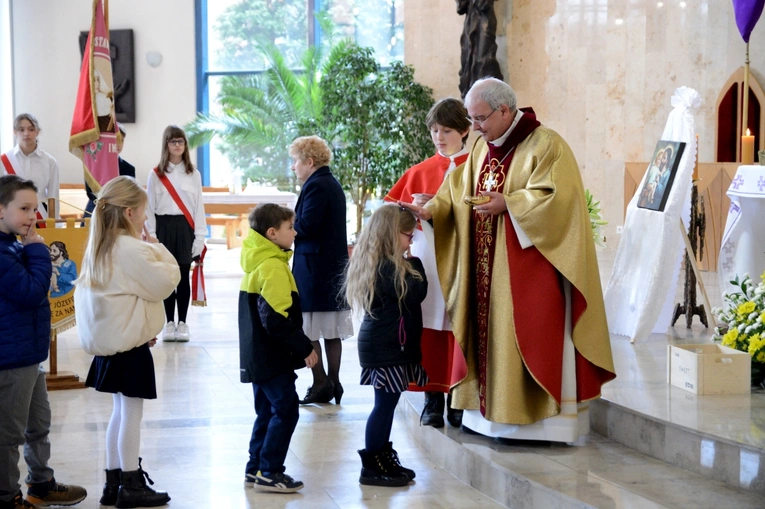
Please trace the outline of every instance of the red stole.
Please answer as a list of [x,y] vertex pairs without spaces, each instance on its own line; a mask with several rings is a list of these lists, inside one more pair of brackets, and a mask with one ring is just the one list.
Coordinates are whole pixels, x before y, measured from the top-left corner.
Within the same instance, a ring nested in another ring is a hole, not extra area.
[[[203,263],[207,250],[206,246],[204,246],[198,262],[196,262],[192,273],[192,305],[202,306],[206,306],[206,295],[203,270]],[[161,172],[156,166],[154,170],[157,176],[183,214],[187,221],[193,232],[195,229],[195,222],[193,217],[187,208],[174,187],[165,174]]]
[[[17,175],[17,174],[10,161],[6,154],[1,154],[0,159],[8,175]],[[36,211],[37,221],[38,219],[36,226],[38,229],[46,227],[44,219],[39,211]]]

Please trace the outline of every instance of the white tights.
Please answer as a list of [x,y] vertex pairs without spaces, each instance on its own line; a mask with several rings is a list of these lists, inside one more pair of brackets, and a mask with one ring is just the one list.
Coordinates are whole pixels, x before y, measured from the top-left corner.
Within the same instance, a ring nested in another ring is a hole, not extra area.
[[128,397],[118,393],[113,395],[113,411],[106,432],[106,467],[110,470],[120,468],[124,471],[133,471],[138,470],[138,463],[140,443],[140,427],[143,411],[143,399]]

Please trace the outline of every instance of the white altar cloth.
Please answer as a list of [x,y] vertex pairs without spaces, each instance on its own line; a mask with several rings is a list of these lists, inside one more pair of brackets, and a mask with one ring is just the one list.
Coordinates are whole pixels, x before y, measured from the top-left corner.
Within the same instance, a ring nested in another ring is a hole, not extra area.
[[718,276],[722,293],[734,291],[734,287],[728,283],[738,275],[741,279],[746,272],[752,277],[753,283],[758,284],[760,275],[765,271],[765,205],[765,166],[753,165],[739,166],[727,192],[730,202],[730,206],[721,245],[718,267]]

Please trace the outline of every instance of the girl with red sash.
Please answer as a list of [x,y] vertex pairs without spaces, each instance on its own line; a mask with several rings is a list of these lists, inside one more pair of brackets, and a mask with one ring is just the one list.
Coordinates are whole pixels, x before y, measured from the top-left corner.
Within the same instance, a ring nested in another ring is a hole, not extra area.
[[[147,214],[147,228],[150,235],[154,236],[173,254],[180,268],[181,280],[176,290],[164,302],[167,323],[163,331],[163,341],[189,342],[190,336],[186,320],[191,297],[191,287],[189,276],[192,261],[199,261],[204,252],[207,229],[202,193],[202,182],[200,174],[191,162],[185,133],[179,126],[171,125],[164,130],[161,158],[158,166],[150,172],[147,184],[148,201]],[[175,311],[177,305],[178,321],[175,321]]]
[[[37,215],[38,221],[47,218],[47,202],[49,198],[59,199],[59,168],[56,160],[49,154],[41,149],[38,144],[38,137],[41,131],[39,122],[34,115],[27,113],[21,113],[14,120],[13,129],[16,145],[13,149],[0,156],[0,175],[16,175],[24,179],[31,180],[37,188],[38,202],[38,210]],[[44,223],[38,223],[38,228],[45,228]]]
[[[437,427],[444,427],[444,394],[449,392],[451,385],[464,377],[466,372],[466,363],[452,333],[436,268],[432,226],[423,222],[415,231],[411,249],[412,256],[421,258],[429,284],[427,296],[423,302],[422,363],[430,381],[425,387],[410,386],[410,390],[426,392],[426,401],[422,416],[422,424]],[[393,187],[384,200],[401,201],[423,206],[435,195],[449,173],[464,163],[468,155],[463,145],[469,134],[470,122],[467,118],[468,114],[461,101],[452,97],[440,101],[432,107],[426,118],[426,124],[430,131],[437,153],[429,159],[410,168]],[[447,405],[447,420],[455,427],[460,427],[462,411],[452,409]]]

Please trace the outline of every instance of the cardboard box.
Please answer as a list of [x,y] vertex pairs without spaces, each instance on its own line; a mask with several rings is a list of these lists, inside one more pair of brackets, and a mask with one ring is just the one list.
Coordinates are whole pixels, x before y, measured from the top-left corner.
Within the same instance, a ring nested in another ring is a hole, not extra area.
[[717,344],[668,345],[668,355],[667,366],[668,383],[696,394],[741,394],[750,392],[751,380],[751,359],[750,354]]

